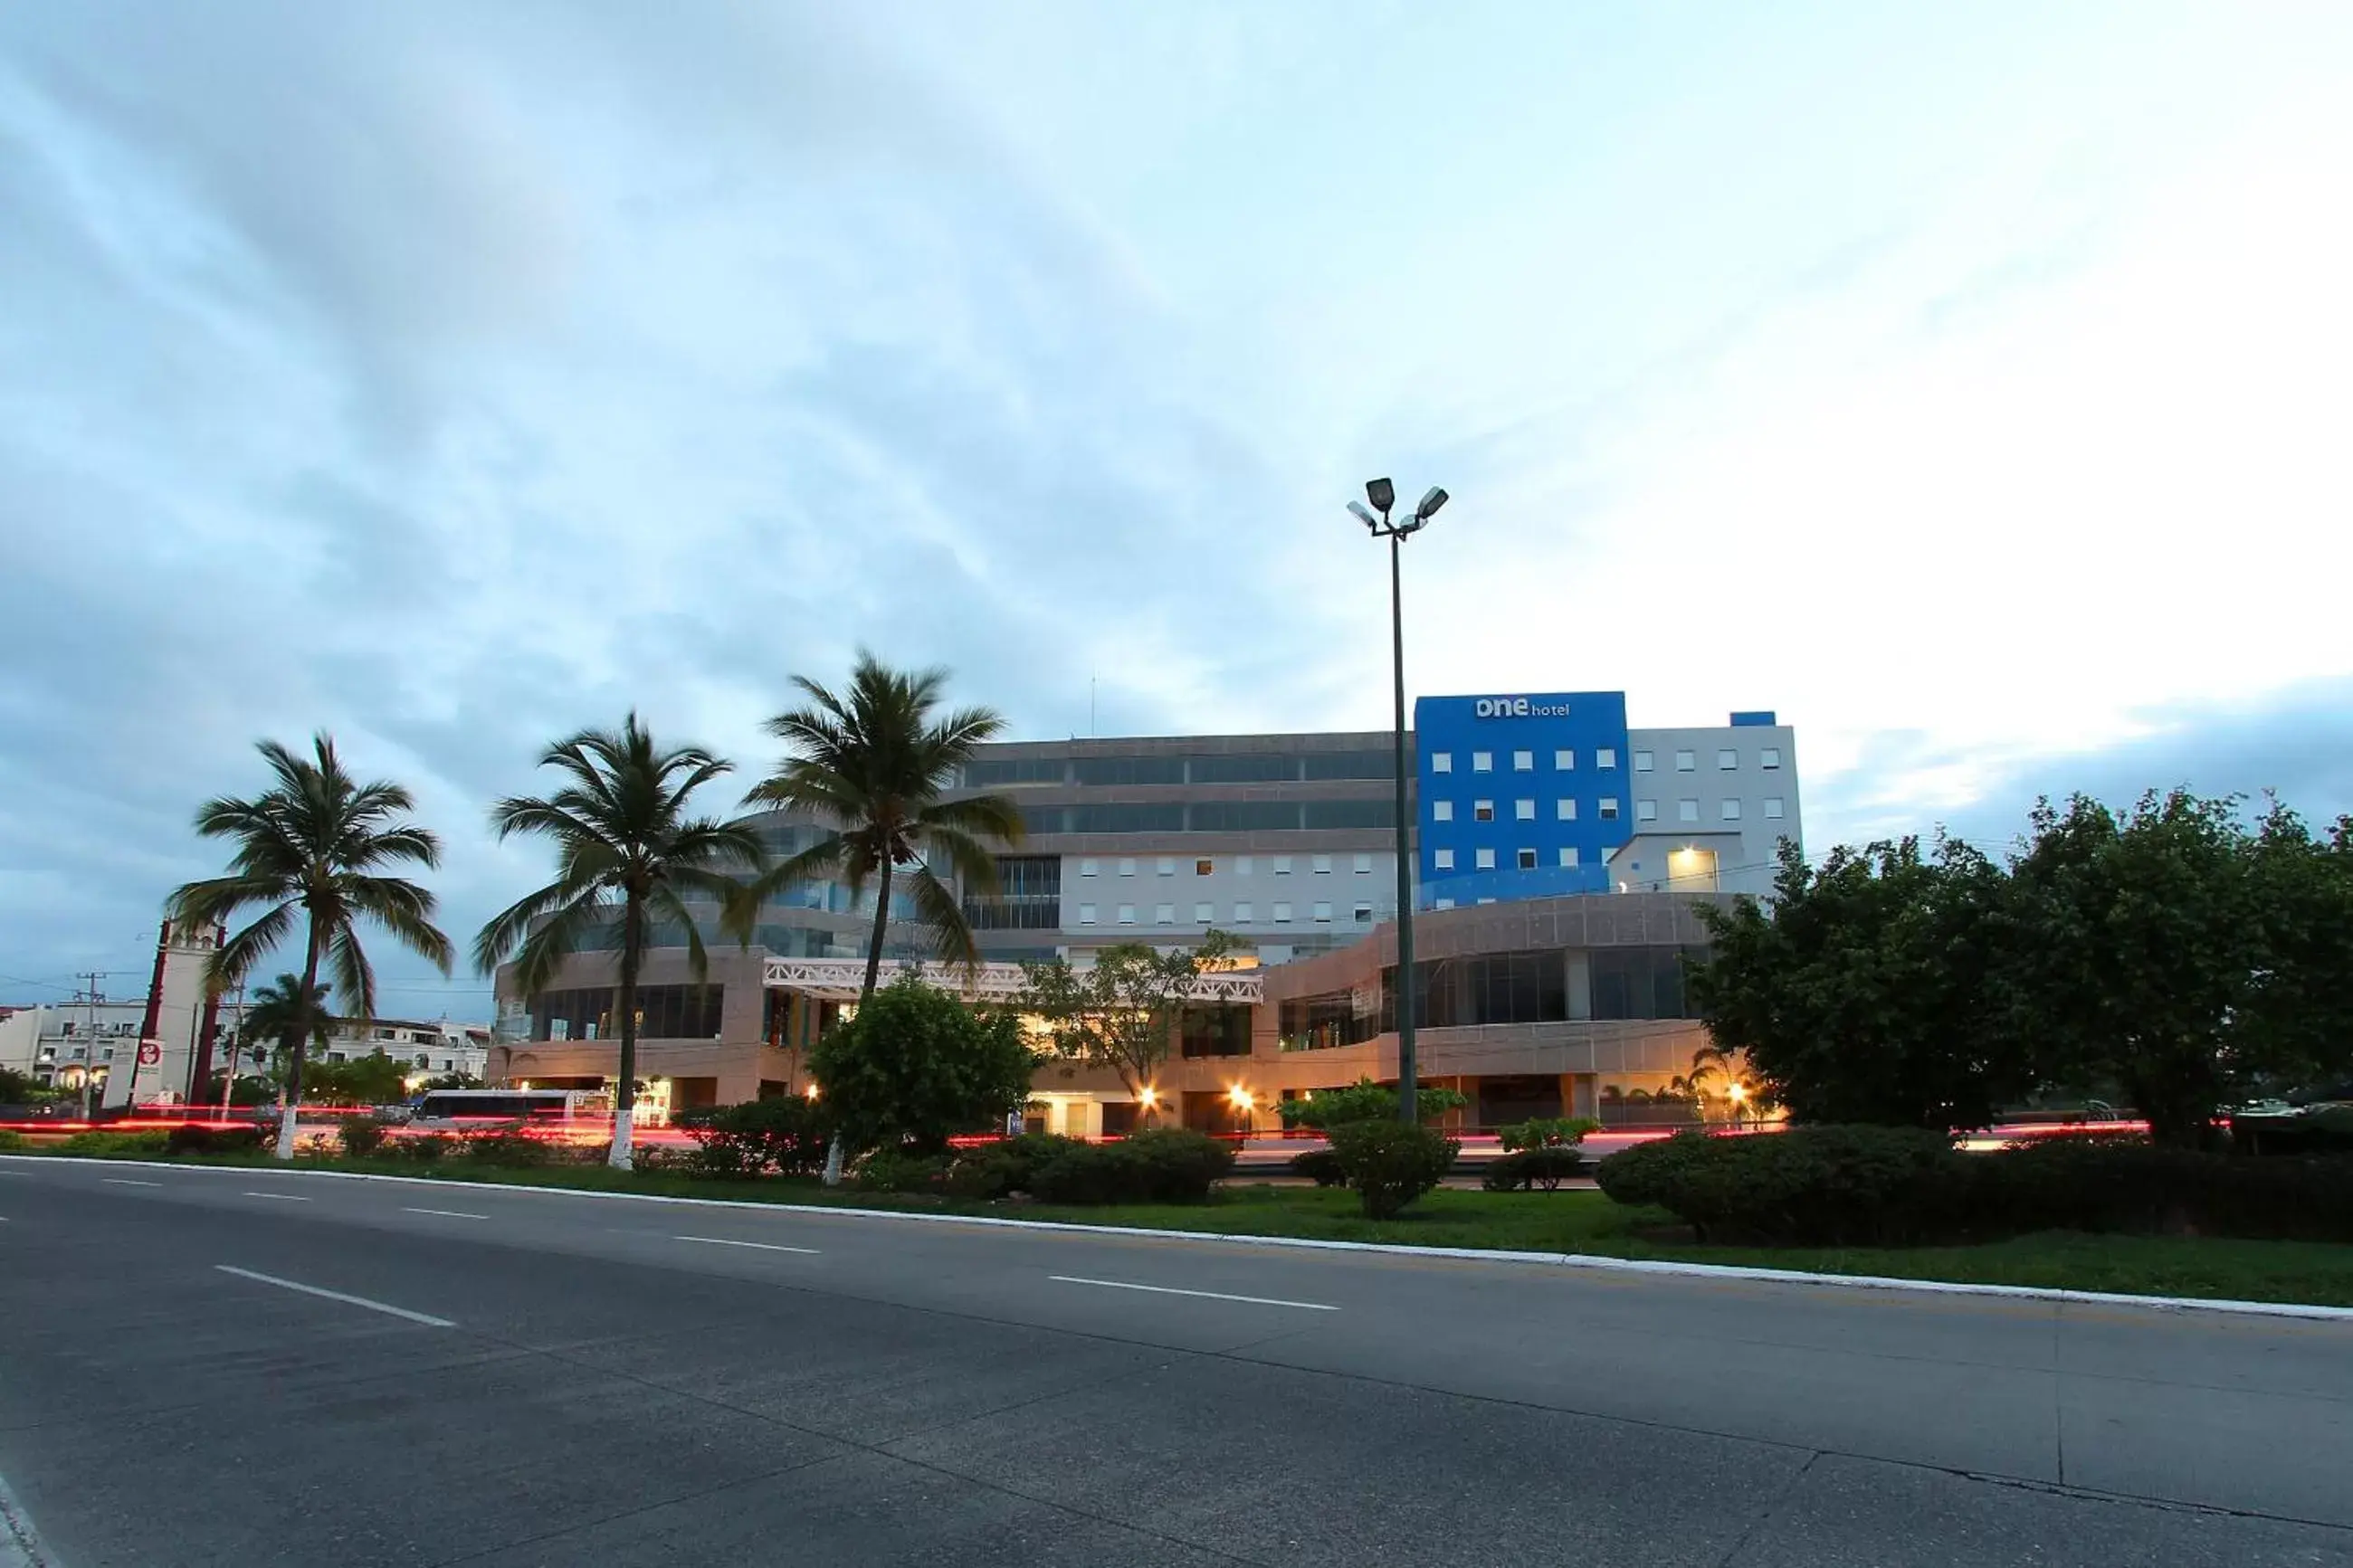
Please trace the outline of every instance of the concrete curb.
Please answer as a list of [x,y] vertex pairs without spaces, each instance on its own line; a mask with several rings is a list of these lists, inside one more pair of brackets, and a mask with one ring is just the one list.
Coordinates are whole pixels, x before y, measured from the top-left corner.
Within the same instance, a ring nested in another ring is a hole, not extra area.
[[0,1568],[60,1568],[54,1556],[47,1551],[28,1515],[4,1479],[0,1477]]
[[202,1165],[175,1162],[0,1153],[0,1162],[50,1162],[100,1166],[306,1177],[438,1187],[477,1186],[512,1193],[788,1214],[803,1216],[834,1216],[1271,1247],[1544,1265],[1609,1272],[1848,1289],[1989,1297],[2184,1312],[2198,1311],[2353,1323],[2353,1307],[2087,1291],[2018,1285],[1958,1282],[1566,1253],[1272,1237],[995,1216],[918,1213],[900,1210],[704,1198],[311,1169]]

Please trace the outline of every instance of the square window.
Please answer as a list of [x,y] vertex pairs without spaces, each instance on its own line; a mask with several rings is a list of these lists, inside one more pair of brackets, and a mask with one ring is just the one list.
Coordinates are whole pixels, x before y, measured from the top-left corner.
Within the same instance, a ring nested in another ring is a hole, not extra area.
[[1373,910],[1371,904],[1356,904],[1352,910],[1352,923],[1362,925],[1371,923],[1373,917]]
[[1531,821],[1535,819],[1535,804],[1533,799],[1519,799],[1514,802],[1514,820]]
[[1656,800],[1643,799],[1637,801],[1637,820],[1644,822],[1654,821],[1658,816]]
[[1131,926],[1136,924],[1136,915],[1135,905],[1123,904],[1117,908],[1117,924],[1124,926]]
[[1699,819],[1699,802],[1695,799],[1685,798],[1678,801],[1677,805],[1678,814],[1677,820],[1682,823],[1696,823]]
[[1166,903],[1162,903],[1155,906],[1155,924],[1164,926],[1175,924],[1175,905]]
[[1122,877],[1134,877],[1136,873],[1136,861],[1131,858],[1122,858],[1118,863],[1118,874]]
[[1272,919],[1274,923],[1280,924],[1292,923],[1292,905],[1287,901],[1276,901],[1272,907]]
[[1482,870],[1495,868],[1495,853],[1493,849],[1482,847],[1474,850],[1474,868]]
[[1494,805],[1492,800],[1474,800],[1474,820],[1482,822],[1494,821]]
[[1274,874],[1279,876],[1289,875],[1293,873],[1293,858],[1289,856],[1276,856],[1271,858],[1271,868]]
[[1575,766],[1575,754],[1572,749],[1558,749],[1554,752],[1554,765],[1556,771],[1573,771]]
[[1449,800],[1436,800],[1431,803],[1432,821],[1448,822],[1453,820],[1453,803]]
[[1451,752],[1432,752],[1430,759],[1431,771],[1436,773],[1451,773],[1452,770],[1452,760]]
[[1523,847],[1516,851],[1517,868],[1524,870],[1534,870],[1537,865],[1537,851],[1533,848]]
[[1514,771],[1534,771],[1533,752],[1526,750],[1515,750],[1513,753],[1513,766]]
[[1455,901],[1451,898],[1440,897],[1434,900],[1432,905],[1433,910],[1451,910],[1455,907]]
[[1198,858],[1195,863],[1195,875],[1203,877],[1211,876],[1214,871],[1214,861],[1209,858]]
[[1786,815],[1783,797],[1767,797],[1763,803],[1764,816],[1768,819],[1781,819]]
[[1333,868],[1332,857],[1327,854],[1320,854],[1311,857],[1311,867],[1313,874],[1323,875],[1331,874]]
[[1080,875],[1083,877],[1094,877],[1098,875],[1099,865],[1097,859],[1090,857],[1080,860]]
[[1097,923],[1097,910],[1095,905],[1091,903],[1082,903],[1078,910],[1078,921],[1081,925],[1092,925]]
[[1674,754],[1676,772],[1693,772],[1695,765],[1695,752],[1689,750],[1678,750]]
[[1373,869],[1373,858],[1370,854],[1359,853],[1354,857],[1354,870],[1356,875],[1370,875]]
[[1173,857],[1159,857],[1156,862],[1156,871],[1159,876],[1174,876],[1176,865]]
[[1317,923],[1331,923],[1333,920],[1333,905],[1328,901],[1318,901],[1313,905],[1313,919]]
[[1558,866],[1565,868],[1574,868],[1579,865],[1579,850],[1576,846],[1561,847],[1558,851]]
[[1438,848],[1433,851],[1433,865],[1436,869],[1444,870],[1453,869],[1455,866],[1455,851],[1451,848]]
[[1482,751],[1474,751],[1472,755],[1472,764],[1473,773],[1487,773],[1493,771],[1493,752]]
[[1556,800],[1556,819],[1562,821],[1574,821],[1577,819],[1577,802],[1572,798],[1564,797]]
[[1720,749],[1717,753],[1717,764],[1720,770],[1725,771],[1737,770],[1738,763],[1738,754],[1736,749]]
[[1720,816],[1723,821],[1736,821],[1741,819],[1742,803],[1736,799],[1723,799],[1720,804]]
[[1252,906],[1249,901],[1238,901],[1234,906],[1234,919],[1237,924],[1247,924],[1253,920]]
[[1778,748],[1760,748],[1758,760],[1760,768],[1770,769],[1778,769],[1781,765],[1781,754]]
[[1214,922],[1214,909],[1210,903],[1200,902],[1194,905],[1193,923],[1207,926]]
[[1613,821],[1618,819],[1620,814],[1619,802],[1615,797],[1605,797],[1598,802],[1598,812],[1599,819],[1605,821]]
[[1602,748],[1596,751],[1596,767],[1604,770],[1614,770],[1617,766],[1617,753],[1614,748]]
[[1252,874],[1254,862],[1251,856],[1239,856],[1233,863],[1234,875],[1248,876]]
[[1642,772],[1654,771],[1654,752],[1649,750],[1635,750],[1632,754],[1632,764],[1634,771]]

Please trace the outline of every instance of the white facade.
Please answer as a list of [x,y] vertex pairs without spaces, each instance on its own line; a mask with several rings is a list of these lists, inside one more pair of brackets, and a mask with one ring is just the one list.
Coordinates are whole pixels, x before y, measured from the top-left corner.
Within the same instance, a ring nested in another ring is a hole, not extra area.
[[1266,962],[1287,961],[1293,946],[1347,946],[1395,914],[1396,859],[1388,850],[1225,853],[1187,848],[1162,852],[1146,844],[1116,855],[1069,855],[1061,858],[1060,931],[1052,934],[1070,956],[1082,958],[1093,950],[1126,942],[1190,946],[1211,927],[1249,939]]
[[400,1061],[413,1072],[437,1076],[461,1072],[480,1078],[484,1073],[491,1033],[488,1026],[460,1026],[445,1020],[425,1021],[378,1018],[371,1020],[338,1019],[332,1025],[324,1056],[332,1062],[358,1060],[378,1053]]
[[1790,726],[1775,724],[1629,730],[1628,787],[1630,837],[1609,858],[1612,887],[1618,891],[1736,892],[1763,895],[1771,891],[1780,840],[1803,843],[1795,736]]

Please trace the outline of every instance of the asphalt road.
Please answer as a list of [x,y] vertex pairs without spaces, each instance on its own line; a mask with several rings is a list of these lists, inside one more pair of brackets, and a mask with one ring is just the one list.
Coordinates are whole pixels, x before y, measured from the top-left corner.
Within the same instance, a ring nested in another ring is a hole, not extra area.
[[0,1471],[62,1565],[788,1563],[1451,1564],[2353,1563],[2353,1325],[1595,1272],[1553,1267],[1247,1247],[1208,1240],[1124,1238],[267,1172],[144,1169],[0,1159]]

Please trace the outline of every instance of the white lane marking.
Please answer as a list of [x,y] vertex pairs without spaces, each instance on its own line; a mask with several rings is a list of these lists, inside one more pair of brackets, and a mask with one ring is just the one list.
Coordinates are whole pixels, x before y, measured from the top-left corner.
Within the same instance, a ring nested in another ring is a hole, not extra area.
[[1270,1306],[1328,1311],[1341,1310],[1339,1307],[1328,1304],[1156,1286],[1145,1284],[1064,1276],[1049,1276],[1053,1281],[1127,1290],[1208,1299]]
[[452,1329],[458,1325],[452,1321],[363,1298],[224,1264],[216,1266],[217,1270],[246,1279],[364,1308],[427,1326]]
[[819,1249],[736,1239],[680,1235],[671,1239],[702,1244],[807,1255],[819,1255]]
[[308,1202],[312,1200],[306,1196],[259,1191],[245,1191],[242,1195],[279,1201]]
[[490,1215],[459,1211],[450,1211],[433,1208],[404,1207],[402,1212],[423,1215],[463,1218],[473,1220],[488,1220]]
[[157,1182],[121,1178],[101,1178],[103,1184],[120,1184],[152,1188],[160,1187],[163,1184]]

